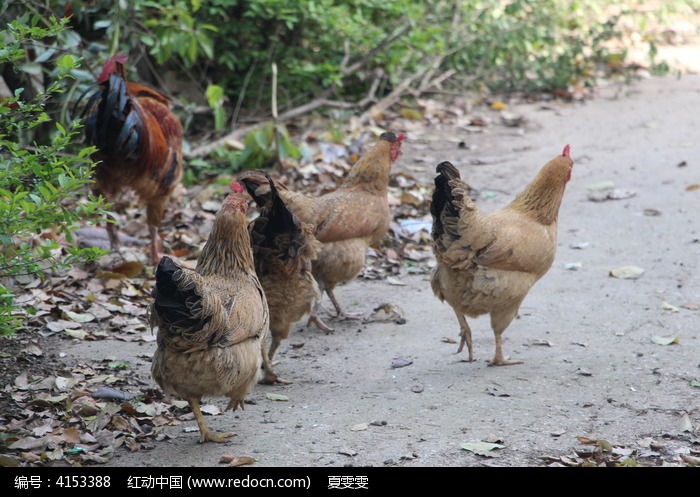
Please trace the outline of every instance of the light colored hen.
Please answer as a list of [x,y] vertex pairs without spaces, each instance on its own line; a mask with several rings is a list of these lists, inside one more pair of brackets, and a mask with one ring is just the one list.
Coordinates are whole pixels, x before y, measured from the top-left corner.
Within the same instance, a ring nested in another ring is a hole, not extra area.
[[460,326],[461,339],[458,352],[467,346],[470,361],[474,361],[471,330],[465,318],[489,314],[495,339],[495,353],[490,365],[518,364],[523,361],[505,360],[502,349],[502,334],[516,316],[521,304],[531,288],[550,268],[555,257],[557,233],[558,215],[566,184],[570,180],[573,163],[567,144],[562,154],[546,164],[531,183],[510,204],[491,214],[482,213],[467,194],[469,187],[462,181],[458,170],[447,161],[438,165],[431,210],[433,217],[433,248],[438,264],[432,276],[431,285],[436,296],[453,308]]
[[240,184],[234,182],[231,186],[233,191],[225,200],[217,215],[210,235],[198,259],[196,270],[190,270],[180,266],[167,256],[162,258],[156,270],[156,283],[153,293],[154,301],[151,307],[151,327],[157,327],[157,349],[154,355],[151,370],[154,379],[167,394],[179,396],[189,402],[198,424],[201,441],[223,442],[234,433],[215,433],[209,429],[200,409],[202,396],[224,396],[230,399],[226,409],[243,408],[244,398],[258,379],[262,362],[261,347],[269,328],[269,317],[266,299],[254,268],[250,239],[247,227],[247,199]]

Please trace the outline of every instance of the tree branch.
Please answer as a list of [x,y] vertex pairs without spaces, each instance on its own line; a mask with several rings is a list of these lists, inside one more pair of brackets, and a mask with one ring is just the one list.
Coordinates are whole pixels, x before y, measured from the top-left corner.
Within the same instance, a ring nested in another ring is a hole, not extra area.
[[357,61],[348,66],[345,65],[348,59],[346,50],[346,56],[343,60],[340,67],[340,71],[343,76],[353,73],[365,65],[367,62],[373,58],[375,54],[401,37],[408,32],[411,28],[410,24],[405,24],[392,35],[388,36],[373,48]]

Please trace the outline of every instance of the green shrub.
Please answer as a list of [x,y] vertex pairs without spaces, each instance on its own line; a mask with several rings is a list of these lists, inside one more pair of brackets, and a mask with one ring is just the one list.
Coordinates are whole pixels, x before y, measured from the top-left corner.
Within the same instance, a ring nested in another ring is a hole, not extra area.
[[[64,126],[52,119],[46,112],[47,105],[61,93],[64,81],[77,66],[78,58],[68,53],[51,58],[52,66],[48,86],[31,101],[26,100],[22,89],[18,89],[13,96],[0,100],[0,334],[9,334],[17,328],[20,314],[13,304],[14,278],[24,276],[43,277],[52,271],[80,261],[90,260],[101,254],[99,250],[78,248],[72,235],[78,221],[101,213],[102,202],[90,196],[75,200],[90,182],[93,164],[88,155],[95,149],[83,147],[74,154],[70,152],[71,144],[77,141],[78,124],[74,123]],[[37,16],[26,15],[9,23],[0,33],[0,63],[17,65],[23,62],[26,48],[39,40],[54,37],[63,30],[65,22],[50,17],[46,28]],[[34,134],[38,127],[49,124],[50,136],[46,143],[39,143]]]

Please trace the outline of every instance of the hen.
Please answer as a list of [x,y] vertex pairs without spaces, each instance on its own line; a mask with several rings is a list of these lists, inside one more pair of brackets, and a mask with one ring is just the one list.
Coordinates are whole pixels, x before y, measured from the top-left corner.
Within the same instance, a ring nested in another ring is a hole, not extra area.
[[[304,222],[314,226],[314,235],[322,244],[321,251],[312,266],[312,272],[321,290],[327,293],[339,317],[352,318],[358,317],[344,313],[334,294],[336,285],[353,280],[364,267],[367,248],[379,242],[386,235],[390,221],[390,213],[387,194],[391,165],[399,156],[404,135],[386,132],[379,136],[379,141],[355,163],[342,183],[335,191],[316,197],[289,190],[282,185],[277,185],[281,197],[291,212]],[[318,318],[318,303],[312,311],[309,321],[326,331],[331,330]],[[258,173],[248,173],[248,180],[267,187],[266,179]]]
[[[95,174],[95,190],[112,201],[123,189],[132,188],[146,205],[147,223],[149,228],[151,257],[154,264],[159,261],[158,232],[168,198],[182,177],[182,146],[183,132],[181,122],[171,111],[168,99],[153,89],[133,82],[127,82],[124,64],[127,58],[123,55],[116,55],[107,60],[97,81],[99,88],[92,94],[84,111],[86,117],[85,126],[87,142],[99,148],[92,158],[97,162]],[[119,245],[114,223],[107,223],[107,229],[112,249],[117,249]]]
[[199,257],[195,271],[178,266],[169,256],[162,257],[156,271],[156,283],[153,293],[154,301],[151,307],[151,328],[157,327],[157,349],[154,355],[151,370],[154,379],[166,394],[176,395],[188,401],[197,420],[201,442],[210,441],[221,442],[234,434],[230,433],[218,434],[209,430],[200,409],[202,396],[227,396],[230,400],[226,409],[243,407],[244,397],[257,381],[262,362],[261,347],[269,326],[269,316],[265,296],[255,271],[247,223],[247,199],[240,184],[233,182],[232,192],[225,200],[216,218],[210,235]]
[[470,362],[474,360],[471,330],[464,316],[474,317],[490,313],[491,325],[495,338],[495,353],[490,365],[519,364],[523,361],[505,360],[502,349],[502,335],[516,315],[521,304],[530,289],[550,268],[555,257],[558,213],[566,185],[571,176],[573,163],[568,144],[562,154],[546,164],[531,183],[505,208],[490,214],[481,213],[467,194],[469,187],[461,181],[459,171],[447,161],[438,165],[431,208],[433,219],[432,237],[437,266],[432,276],[431,285],[434,293],[442,301],[446,301],[453,309],[460,325],[461,338],[458,353],[467,345]]
[[314,237],[310,226],[302,222],[288,210],[272,180],[267,176],[270,192],[264,195],[256,193],[257,184],[241,179],[260,209],[260,215],[251,223],[250,230],[256,271],[265,292],[270,314],[270,329],[272,341],[268,352],[263,350],[264,383],[289,383],[275,374],[272,365],[272,360],[281,342],[289,336],[292,325],[305,315],[311,312],[313,304],[321,297],[321,293],[311,271],[312,261],[316,258],[321,245]]

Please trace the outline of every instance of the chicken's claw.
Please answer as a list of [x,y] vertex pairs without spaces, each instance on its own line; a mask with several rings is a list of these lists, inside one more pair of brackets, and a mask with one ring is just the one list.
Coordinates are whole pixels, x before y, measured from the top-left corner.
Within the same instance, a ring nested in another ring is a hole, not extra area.
[[313,314],[309,316],[307,322],[307,326],[313,324],[322,331],[327,334],[335,330],[334,329],[325,324],[317,315]]
[[349,313],[342,311],[335,316],[336,319],[349,320],[357,320],[363,318],[363,314],[361,313]]
[[208,441],[218,443],[223,443],[227,441],[231,437],[235,436],[235,433],[229,432],[222,433],[218,433],[213,431],[208,430],[201,433],[200,436],[200,443],[204,443]]
[[241,399],[231,399],[228,404],[225,410],[227,411],[230,409],[234,411],[239,407],[243,410],[244,410],[244,401]]
[[276,384],[291,384],[294,382],[283,379],[276,374],[276,373],[267,371],[265,375],[259,382],[261,384],[271,385]]
[[502,358],[498,359],[495,358],[488,362],[488,366],[504,366],[522,364],[525,362],[521,360],[507,360]]

